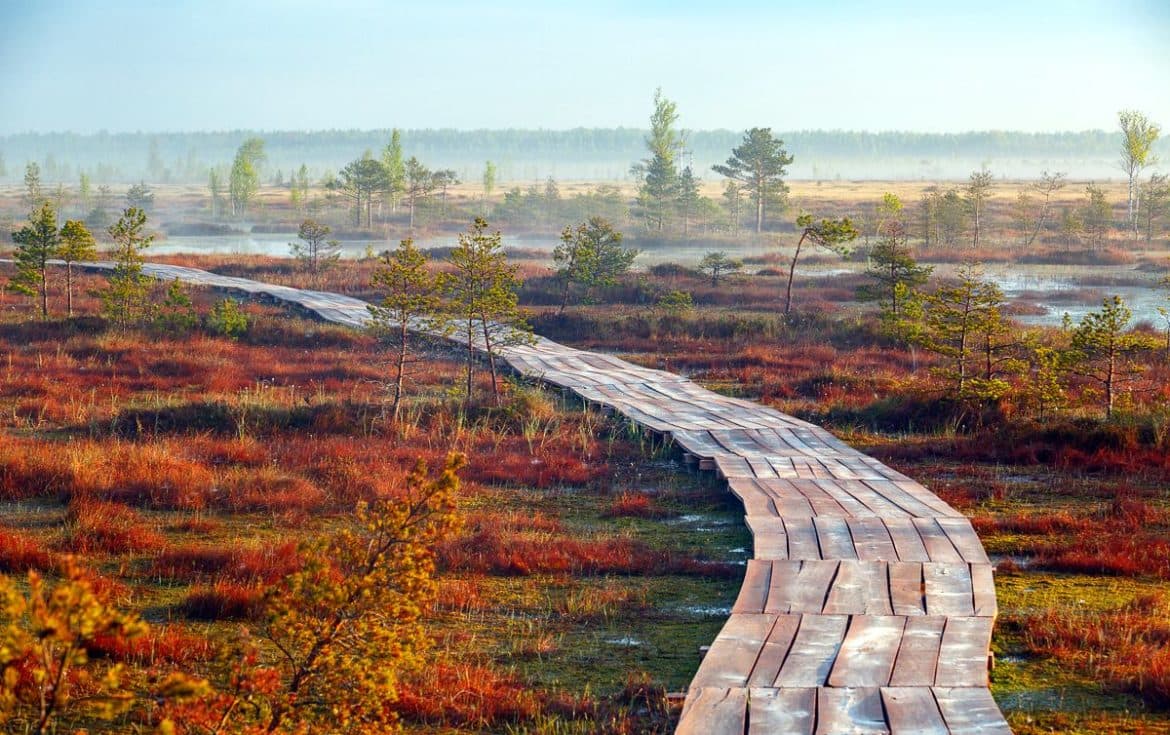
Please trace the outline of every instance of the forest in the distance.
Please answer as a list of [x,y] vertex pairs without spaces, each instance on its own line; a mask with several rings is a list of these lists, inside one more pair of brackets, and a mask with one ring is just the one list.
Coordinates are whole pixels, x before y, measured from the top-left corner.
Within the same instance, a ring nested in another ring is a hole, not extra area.
[[[289,175],[304,163],[315,178],[337,171],[363,149],[380,150],[390,138],[390,129],[376,130],[174,132],[166,133],[28,133],[0,136],[0,182],[18,183],[28,162],[37,162],[46,182],[74,182],[82,172],[100,183],[130,183],[143,179],[157,183],[205,184],[208,168],[231,159],[242,140],[257,135],[265,140],[269,172]],[[1115,157],[1122,135],[1112,131],[1032,133],[996,131],[953,133],[830,131],[814,130],[776,133],[792,150],[799,151],[789,171],[796,179],[960,179],[984,164],[1008,178],[1032,178],[1041,169],[1061,170],[1082,178],[1119,178]],[[437,167],[454,170],[463,181],[477,178],[485,160],[496,161],[501,181],[569,180],[618,181],[632,178],[628,167],[644,150],[646,131],[634,128],[578,128],[570,130],[465,130],[443,129],[405,130],[402,138],[409,151]],[[682,158],[697,171],[709,171],[740,140],[742,130],[687,130]],[[1160,140],[1154,153],[1165,153],[1170,146]]]

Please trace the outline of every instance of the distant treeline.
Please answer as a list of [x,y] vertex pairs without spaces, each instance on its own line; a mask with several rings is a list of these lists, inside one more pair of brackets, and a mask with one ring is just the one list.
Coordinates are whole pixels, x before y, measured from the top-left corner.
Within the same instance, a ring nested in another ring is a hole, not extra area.
[[[287,131],[238,131],[179,133],[31,133],[0,136],[0,181],[20,182],[26,162],[38,162],[45,182],[75,182],[82,171],[98,182],[206,183],[209,168],[228,166],[241,142],[252,135],[263,138],[268,157],[264,170],[266,178],[285,177],[305,163],[314,177],[336,171],[368,149],[377,154],[390,139],[390,129],[376,130]],[[1121,133],[1100,131],[1037,133],[992,131],[945,134],[902,132],[815,131],[779,132],[795,161],[789,170],[793,179],[891,178],[912,179],[965,178],[970,171],[986,163],[998,176],[1034,177],[1043,169],[1068,171],[1073,177],[1120,177],[1116,163]],[[645,156],[645,131],[631,128],[580,128],[569,130],[405,130],[403,134],[404,150],[434,168],[453,168],[464,181],[478,181],[486,160],[495,161],[501,181],[573,180],[614,181],[630,179],[629,165]],[[688,132],[682,158],[706,179],[716,178],[709,167],[726,159],[732,147],[740,143],[742,130],[702,130]],[[1165,138],[1156,147],[1170,153]]]

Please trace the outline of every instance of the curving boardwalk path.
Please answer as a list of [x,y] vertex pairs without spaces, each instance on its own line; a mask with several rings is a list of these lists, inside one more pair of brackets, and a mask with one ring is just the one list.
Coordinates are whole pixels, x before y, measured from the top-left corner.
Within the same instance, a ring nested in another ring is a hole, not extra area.
[[[996,607],[991,564],[969,521],[918,483],[844,444],[824,429],[751,402],[715,394],[676,374],[640,367],[611,356],[576,350],[539,337],[534,345],[501,349],[502,357],[520,374],[577,394],[589,405],[612,408],[646,429],[671,439],[698,468],[717,471],[744,505],[747,524],[754,536],[754,558],[748,562],[744,583],[727,622],[707,652],[689,688],[677,733],[697,735],[890,733],[897,735],[972,735],[1011,733],[988,690],[989,648]],[[183,267],[148,264],[145,272],[160,279],[173,279],[285,302],[331,322],[360,327],[368,322],[367,303],[350,297],[278,286]]]

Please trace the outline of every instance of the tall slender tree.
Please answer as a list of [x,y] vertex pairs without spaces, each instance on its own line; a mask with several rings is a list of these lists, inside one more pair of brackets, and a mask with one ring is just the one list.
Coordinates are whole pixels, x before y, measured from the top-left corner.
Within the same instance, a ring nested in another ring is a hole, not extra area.
[[432,272],[428,266],[428,258],[414,246],[413,241],[408,238],[401,241],[398,249],[383,255],[371,279],[371,285],[386,292],[380,303],[369,307],[375,331],[381,334],[394,334],[397,341],[393,387],[392,420],[398,422],[412,346],[411,331],[445,331],[446,321],[439,317],[445,279],[442,274]]
[[631,171],[639,181],[638,201],[648,228],[659,231],[664,230],[677,196],[678,182],[678,172],[675,157],[682,144],[682,137],[675,126],[679,118],[676,103],[665,98],[660,87],[654,95],[654,110],[650,118],[650,130],[645,142],[650,155],[632,167]]
[[762,232],[769,204],[782,200],[788,190],[783,180],[787,167],[795,159],[784,150],[782,140],[774,138],[770,128],[752,128],[746,132],[741,145],[733,149],[726,163],[713,166],[713,170],[723,176],[741,183],[743,188],[754,199],[756,216],[756,233]]
[[47,268],[49,260],[59,257],[60,235],[57,224],[57,213],[51,202],[45,201],[30,214],[28,223],[11,235],[17,246],[14,256],[16,270],[8,285],[10,290],[32,296],[39,296],[42,318],[49,317]]
[[252,137],[244,141],[238,149],[229,174],[229,194],[233,217],[239,218],[244,216],[259,191],[260,181],[259,167],[266,158],[263,139]]
[[404,195],[407,201],[409,210],[409,229],[413,231],[415,220],[416,207],[420,202],[424,201],[433,193],[435,185],[435,173],[420,162],[417,158],[413,156],[404,163]]
[[965,201],[971,216],[972,232],[972,249],[978,249],[983,223],[983,216],[986,205],[986,201],[990,194],[994,176],[984,167],[979,171],[971,173],[965,189]]
[[397,207],[406,187],[406,171],[401,136],[401,131],[396,128],[391,131],[391,139],[382,152],[382,162],[385,167],[389,181],[389,187],[386,194],[393,212],[397,212]]
[[113,258],[115,266],[105,289],[99,292],[105,314],[120,328],[126,328],[145,319],[150,309],[149,294],[150,280],[144,273],[142,251],[153,243],[154,237],[146,233],[147,214],[143,211],[132,207],[125,209],[120,219],[108,228],[108,233],[114,242]]
[[449,256],[451,271],[446,283],[451,312],[458,320],[467,351],[466,399],[469,403],[473,396],[473,373],[476,349],[482,350],[487,357],[493,394],[499,400],[497,353],[501,346],[524,343],[530,339],[527,327],[519,313],[517,293],[520,285],[516,266],[508,264],[502,245],[502,237],[500,231],[490,232],[488,224],[483,218],[476,218],[467,232],[459,234],[458,243]]
[[312,282],[316,284],[322,272],[336,263],[340,255],[340,246],[337,240],[328,239],[332,229],[327,225],[312,219],[306,219],[301,224],[298,231],[298,237],[301,242],[288,244],[292,255],[298,259],[310,274]]
[[1133,110],[1123,110],[1118,113],[1119,125],[1123,135],[1120,164],[1128,179],[1127,221],[1135,234],[1138,227],[1137,217],[1139,192],[1137,182],[1142,171],[1157,161],[1151,152],[1154,144],[1160,135],[1161,129],[1159,125],[1150,121],[1143,113]]
[[95,238],[86,226],[84,222],[76,220],[66,220],[60,231],[61,244],[57,255],[66,264],[66,284],[67,312],[68,316],[73,316],[73,265],[78,262],[82,262],[95,259],[97,254]]

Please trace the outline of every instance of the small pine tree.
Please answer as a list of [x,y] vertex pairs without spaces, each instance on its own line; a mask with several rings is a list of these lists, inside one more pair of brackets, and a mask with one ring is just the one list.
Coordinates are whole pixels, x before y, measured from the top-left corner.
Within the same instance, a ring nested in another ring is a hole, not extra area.
[[98,292],[103,304],[103,312],[118,328],[127,328],[145,320],[151,312],[150,295],[151,279],[144,274],[142,251],[151,245],[155,237],[144,233],[147,217],[144,211],[132,207],[125,210],[119,220],[109,227],[108,231],[114,242],[113,256],[115,265],[106,288]]
[[73,265],[78,262],[93,260],[97,256],[96,242],[92,234],[83,222],[76,220],[67,220],[60,230],[61,244],[57,256],[66,263],[66,282],[67,312],[68,316],[73,316]]
[[198,323],[198,317],[191,299],[184,284],[177,277],[169,285],[158,312],[155,318],[155,324],[163,332],[175,334],[183,334],[194,328]]
[[32,296],[39,296],[42,318],[49,317],[47,268],[49,260],[58,257],[60,244],[56,210],[50,202],[45,201],[31,213],[29,223],[11,235],[18,247],[14,255],[16,270],[8,285],[9,290]]
[[235,300],[228,298],[224,298],[216,303],[207,316],[206,323],[208,330],[214,334],[234,340],[245,334],[248,328],[248,319]]

